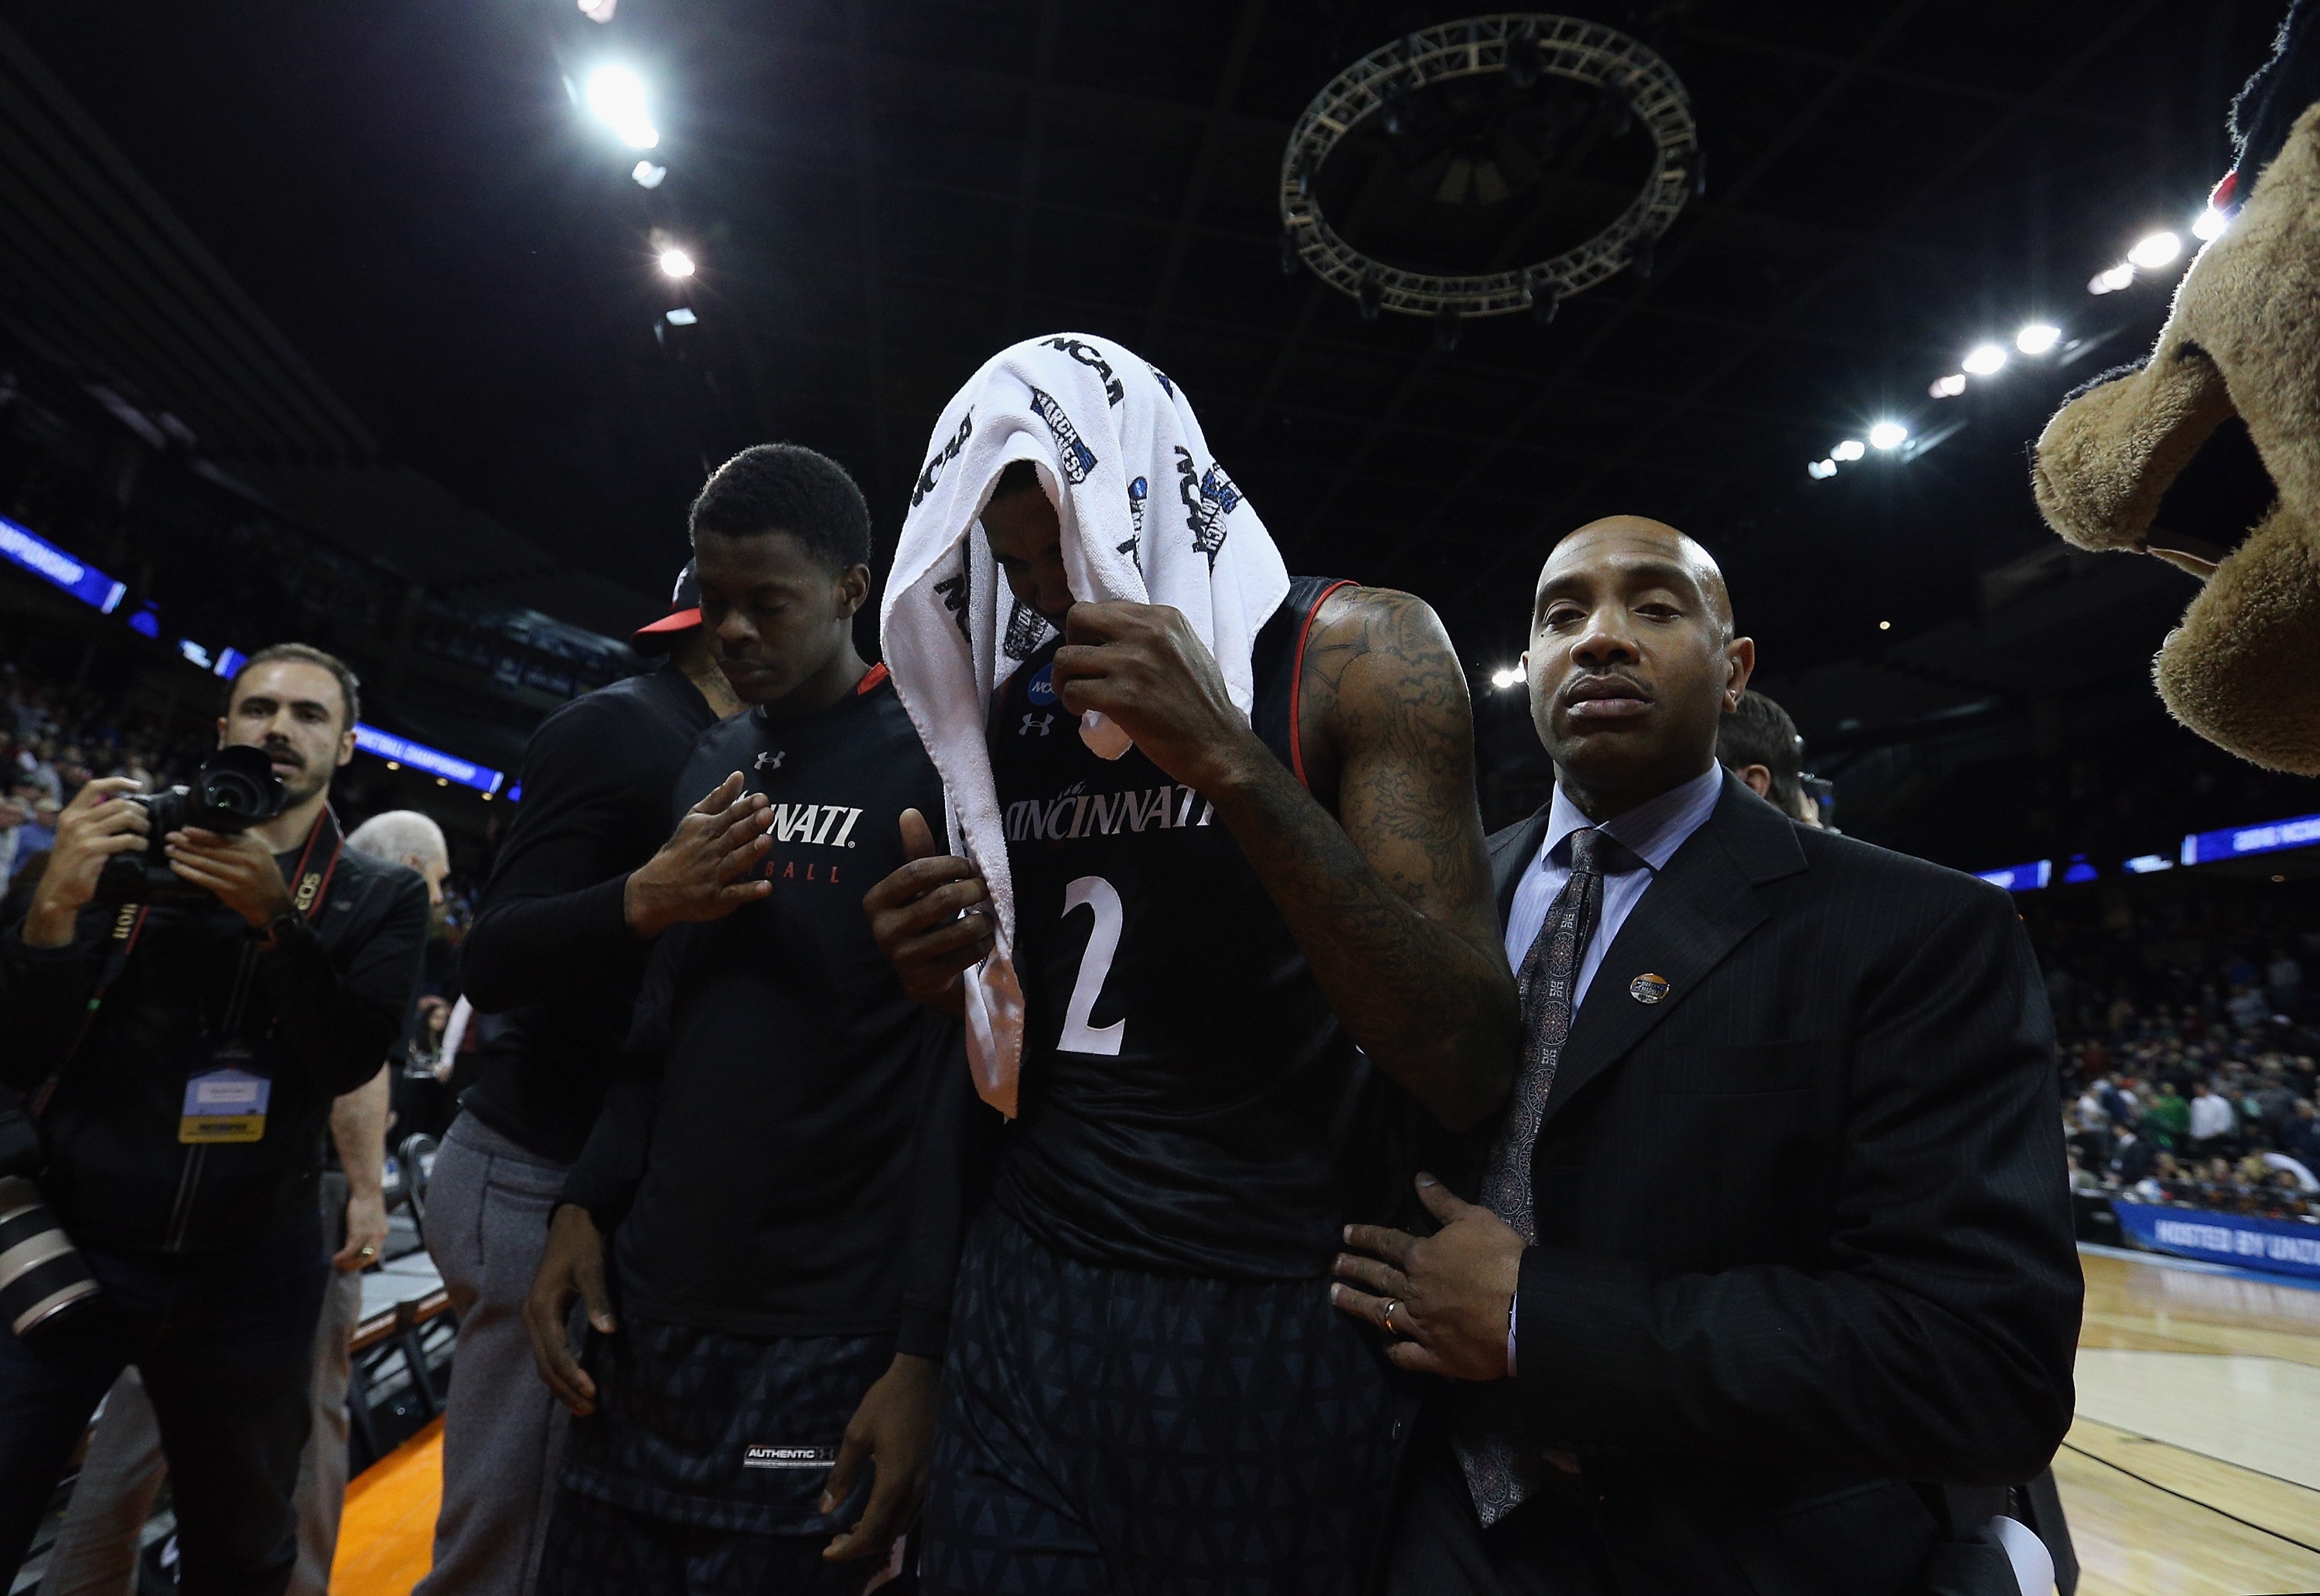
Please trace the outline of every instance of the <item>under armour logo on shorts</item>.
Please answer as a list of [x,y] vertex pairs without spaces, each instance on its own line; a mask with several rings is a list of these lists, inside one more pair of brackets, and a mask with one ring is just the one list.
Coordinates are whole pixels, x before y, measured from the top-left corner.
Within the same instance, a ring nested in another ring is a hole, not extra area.
[[1050,713],[1035,715],[1028,712],[1022,716],[1022,722],[1018,736],[1029,736],[1035,733],[1043,737],[1050,735],[1054,715]]

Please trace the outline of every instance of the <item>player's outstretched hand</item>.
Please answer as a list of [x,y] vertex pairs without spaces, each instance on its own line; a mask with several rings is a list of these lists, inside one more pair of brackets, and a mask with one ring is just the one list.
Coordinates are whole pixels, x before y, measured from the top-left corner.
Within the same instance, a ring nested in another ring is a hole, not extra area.
[[873,887],[863,901],[876,942],[895,966],[908,997],[957,1018],[965,1014],[961,973],[981,962],[990,949],[996,924],[984,882],[970,860],[938,854],[925,816],[914,808],[903,811],[899,822],[907,863]]
[[853,1492],[856,1474],[865,1458],[875,1465],[870,1498],[857,1524],[837,1534],[822,1555],[830,1561],[848,1561],[887,1554],[896,1537],[909,1530],[923,1503],[931,1461],[938,1367],[932,1359],[897,1353],[886,1373],[866,1392],[848,1425],[818,1510],[824,1514],[836,1512]]
[[750,876],[772,848],[770,800],[744,791],[744,775],[738,770],[692,808],[659,852],[628,877],[623,900],[624,919],[632,934],[650,940],[678,922],[715,920],[770,893],[772,883]]
[[605,1281],[603,1237],[588,1211],[575,1204],[560,1204],[552,1216],[547,1246],[521,1311],[539,1374],[557,1399],[582,1418],[593,1413],[596,1387],[574,1354],[567,1339],[567,1319],[575,1298],[585,1303],[590,1324],[601,1334],[613,1334],[617,1328]]
[[1110,718],[1155,765],[1174,780],[1213,797],[1264,748],[1231,701],[1213,654],[1174,607],[1110,602],[1074,603],[1065,619],[1065,643],[1055,651],[1053,683],[1065,706],[1076,715],[1095,710]]

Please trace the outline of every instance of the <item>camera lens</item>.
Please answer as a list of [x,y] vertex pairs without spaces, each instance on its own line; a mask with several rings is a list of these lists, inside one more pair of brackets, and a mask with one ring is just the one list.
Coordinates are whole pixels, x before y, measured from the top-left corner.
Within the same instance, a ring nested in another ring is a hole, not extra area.
[[0,1176],[0,1317],[19,1338],[27,1337],[95,1297],[100,1288],[31,1179],[19,1175]]
[[204,783],[204,802],[208,808],[239,815],[258,815],[264,802],[258,784],[238,771],[208,772]]

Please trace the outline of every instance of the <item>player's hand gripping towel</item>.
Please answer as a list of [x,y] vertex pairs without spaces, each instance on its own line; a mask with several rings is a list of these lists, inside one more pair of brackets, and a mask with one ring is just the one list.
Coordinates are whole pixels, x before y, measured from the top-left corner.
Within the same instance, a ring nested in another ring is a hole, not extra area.
[[[1169,377],[1112,341],[1068,333],[1028,340],[994,355],[945,407],[914,487],[882,611],[882,648],[898,692],[945,783],[953,842],[983,873],[998,920],[992,952],[966,983],[969,1055],[982,1097],[1012,1117],[1022,1044],[1022,999],[1011,961],[1016,921],[1005,839],[984,735],[992,694],[1020,661],[1043,645],[1051,629],[1038,612],[1012,599],[977,523],[999,475],[1013,460],[1031,461],[1061,521],[1063,566],[1077,600],[1128,601],[1175,607],[1215,657],[1233,703],[1246,716],[1253,698],[1251,655],[1256,633],[1289,592],[1286,569],[1262,521],[1208,448],[1191,404]],[[1080,733],[1096,753],[1118,758],[1129,745],[1119,727],[1091,712]]]

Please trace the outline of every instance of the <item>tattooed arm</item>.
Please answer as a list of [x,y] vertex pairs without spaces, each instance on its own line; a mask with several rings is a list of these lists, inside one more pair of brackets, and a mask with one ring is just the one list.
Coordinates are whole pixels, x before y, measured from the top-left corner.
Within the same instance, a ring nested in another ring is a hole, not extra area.
[[1519,1030],[1515,987],[1499,935],[1473,781],[1472,723],[1464,673],[1430,608],[1405,594],[1358,588],[1334,594],[1318,615],[1307,645],[1303,737],[1316,792],[1336,794],[1342,824],[1272,754],[1232,708],[1212,657],[1174,609],[1119,603],[1074,605],[1053,678],[1067,709],[1110,714],[1162,770],[1207,796],[1263,880],[1342,1023],[1368,1056],[1454,1130],[1475,1125],[1499,1105],[1513,1077]]

